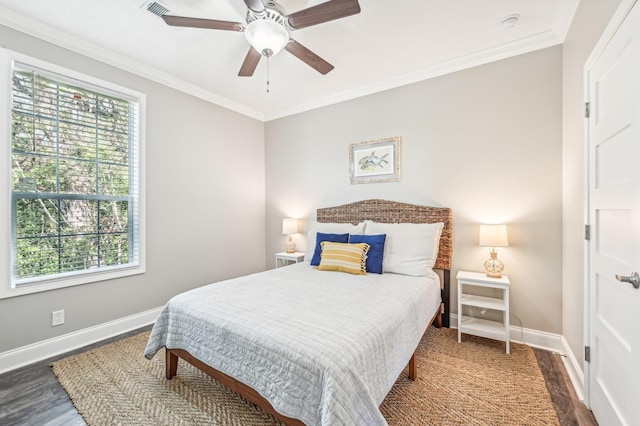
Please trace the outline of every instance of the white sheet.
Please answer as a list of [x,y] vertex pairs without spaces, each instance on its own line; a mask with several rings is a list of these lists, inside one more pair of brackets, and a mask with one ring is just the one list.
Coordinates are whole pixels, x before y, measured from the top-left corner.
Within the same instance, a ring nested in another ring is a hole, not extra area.
[[440,305],[440,286],[436,273],[431,277],[413,277],[395,274],[357,276],[339,272],[318,271],[306,262],[221,282],[195,289],[172,298],[166,305],[155,324],[144,355],[150,359],[162,347],[184,349],[205,363],[253,388],[269,401],[276,410],[287,416],[300,419],[308,425],[364,424],[369,425],[387,425],[378,407],[408,362],[429,322]]

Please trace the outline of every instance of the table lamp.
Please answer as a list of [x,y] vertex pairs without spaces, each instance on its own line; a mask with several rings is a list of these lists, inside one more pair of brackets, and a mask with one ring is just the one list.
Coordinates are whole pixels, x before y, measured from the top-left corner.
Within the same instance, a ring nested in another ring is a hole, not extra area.
[[504,263],[497,258],[496,247],[508,247],[508,240],[507,227],[504,223],[497,225],[480,225],[479,230],[479,246],[491,247],[490,258],[484,262],[484,268],[488,277],[497,278],[501,278],[504,267]]
[[295,253],[296,245],[292,238],[292,234],[295,234],[299,232],[298,227],[298,223],[296,219],[283,219],[282,232],[284,235],[288,235],[288,239],[285,245],[285,249],[287,253]]

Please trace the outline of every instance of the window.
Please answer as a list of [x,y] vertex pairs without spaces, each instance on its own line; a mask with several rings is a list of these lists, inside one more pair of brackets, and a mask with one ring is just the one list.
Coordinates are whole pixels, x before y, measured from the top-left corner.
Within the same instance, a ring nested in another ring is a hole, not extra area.
[[10,108],[11,186],[11,288],[16,289],[35,286],[42,290],[144,272],[141,232],[140,148],[140,117],[144,99],[141,95],[86,76],[63,74],[45,67],[13,60]]

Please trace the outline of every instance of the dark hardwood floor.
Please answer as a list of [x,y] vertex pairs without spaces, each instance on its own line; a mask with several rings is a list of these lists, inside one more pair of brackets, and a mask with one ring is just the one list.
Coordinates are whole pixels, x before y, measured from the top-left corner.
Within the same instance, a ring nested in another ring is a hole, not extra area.
[[[152,328],[148,326],[107,340],[0,375],[0,426],[56,426],[60,425],[71,426],[84,426],[85,423],[71,402],[66,392],[60,385],[48,364],[55,360],[113,342]],[[562,426],[597,426],[597,422],[590,411],[578,400],[560,356],[540,349],[534,349],[539,364]]]
[[598,424],[593,414],[584,404],[579,401],[560,355],[543,350],[534,348],[537,360],[545,379],[546,386],[552,398],[553,403],[562,426],[597,426]]
[[86,424],[81,416],[76,410],[64,389],[60,385],[49,364],[64,357],[89,350],[142,332],[151,329],[150,325],[82,348],[5,373],[0,375],[0,425],[5,426],[85,426]]

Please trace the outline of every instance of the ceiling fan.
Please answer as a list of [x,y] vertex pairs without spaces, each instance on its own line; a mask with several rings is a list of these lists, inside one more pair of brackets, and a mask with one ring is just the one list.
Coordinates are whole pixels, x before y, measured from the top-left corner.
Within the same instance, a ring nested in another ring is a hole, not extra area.
[[288,15],[282,6],[271,0],[244,0],[247,10],[246,24],[235,22],[168,15],[162,15],[162,19],[171,26],[200,28],[244,32],[250,47],[238,74],[244,77],[252,76],[262,56],[269,57],[278,54],[283,48],[310,66],[323,75],[331,71],[335,67],[290,37],[289,32],[360,13],[361,9],[357,0],[331,0]]

